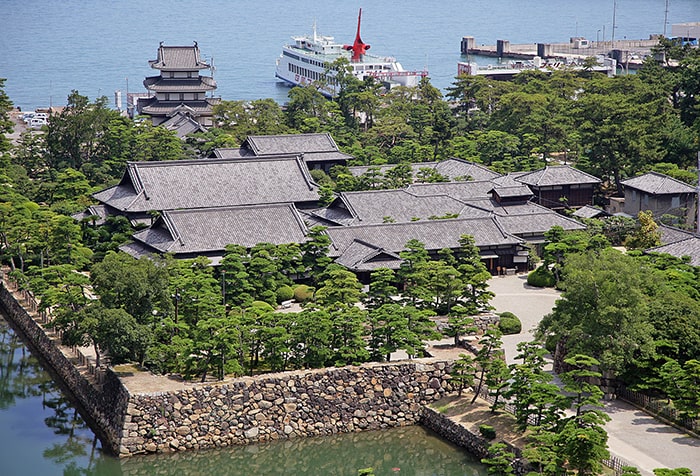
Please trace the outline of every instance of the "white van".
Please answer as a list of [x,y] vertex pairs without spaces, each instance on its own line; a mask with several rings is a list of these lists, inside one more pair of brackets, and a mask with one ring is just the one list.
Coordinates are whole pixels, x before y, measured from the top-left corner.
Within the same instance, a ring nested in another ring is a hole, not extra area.
[[39,118],[35,117],[31,119],[29,123],[29,127],[33,129],[39,129],[43,126],[47,125],[47,121],[46,118]]

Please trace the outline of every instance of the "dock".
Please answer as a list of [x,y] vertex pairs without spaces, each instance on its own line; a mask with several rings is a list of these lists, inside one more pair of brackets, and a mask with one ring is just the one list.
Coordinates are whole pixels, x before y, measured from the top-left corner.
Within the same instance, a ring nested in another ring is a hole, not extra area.
[[652,54],[652,48],[659,43],[659,35],[651,35],[649,39],[631,40],[625,39],[610,41],[592,41],[582,37],[572,37],[567,43],[544,43],[512,44],[507,40],[497,40],[496,45],[477,45],[474,36],[464,36],[461,41],[461,54],[468,57],[478,56],[527,60],[532,60],[536,57],[548,60],[580,61],[588,57],[602,56],[614,59],[620,67],[627,69],[638,69],[642,64],[645,58]]

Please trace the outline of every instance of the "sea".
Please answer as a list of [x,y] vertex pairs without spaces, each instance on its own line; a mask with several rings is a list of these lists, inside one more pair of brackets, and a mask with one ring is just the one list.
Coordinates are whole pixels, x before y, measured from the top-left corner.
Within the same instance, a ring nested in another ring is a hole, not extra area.
[[473,36],[477,44],[495,44],[498,39],[509,40],[511,44],[566,42],[572,37],[584,37],[595,42],[616,39],[646,39],[653,34],[671,35],[671,24],[700,21],[700,0],[294,0],[0,0],[0,78],[6,78],[5,90],[14,104],[24,110],[65,105],[68,95],[74,90],[91,99],[105,95],[114,107],[115,92],[144,92],[143,79],[158,72],[149,67],[148,61],[156,58],[160,42],[169,46],[198,44],[204,58],[215,66],[214,76],[218,84],[216,94],[226,100],[246,100],[271,98],[280,103],[286,102],[289,89],[274,77],[275,63],[283,45],[296,35],[312,34],[314,23],[319,34],[335,37],[338,42],[352,44],[355,37],[359,9],[362,8],[362,39],[371,46],[371,52],[383,56],[393,56],[407,69],[428,69],[432,84],[444,91],[454,80],[460,55],[460,41],[463,36]]
[[[654,34],[671,35],[671,24],[700,21],[700,0],[331,0],[323,2],[307,0],[0,0],[0,78],[6,78],[4,89],[12,102],[23,110],[65,105],[72,89],[91,99],[107,95],[113,108],[115,93],[144,92],[143,79],[156,73],[147,62],[156,58],[160,42],[169,46],[198,44],[205,59],[215,66],[216,94],[226,100],[272,99],[283,104],[290,89],[274,78],[275,61],[283,45],[295,35],[311,34],[315,24],[318,34],[333,36],[340,42],[353,43],[359,11],[362,7],[362,37],[375,54],[396,57],[406,69],[429,69],[432,84],[444,91],[454,82],[462,36],[473,36],[478,44],[492,44],[501,39],[516,43],[566,42],[573,36],[602,42],[614,39],[645,39]],[[137,458],[124,462],[103,455],[99,443],[71,403],[0,316],[0,474],[8,476],[38,474],[136,475],[140,474],[317,475],[354,475],[360,467],[374,466],[378,475],[406,475],[483,476],[486,470],[468,455],[419,427],[368,434],[349,435],[192,454]]]

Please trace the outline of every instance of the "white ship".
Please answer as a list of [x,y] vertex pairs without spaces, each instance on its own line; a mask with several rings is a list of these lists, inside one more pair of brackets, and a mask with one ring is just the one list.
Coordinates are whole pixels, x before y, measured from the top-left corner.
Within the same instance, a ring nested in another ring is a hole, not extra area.
[[343,57],[348,59],[354,75],[361,80],[369,76],[374,77],[388,89],[395,86],[417,86],[421,78],[428,76],[428,71],[407,71],[392,57],[384,57],[366,53],[370,46],[362,41],[360,35],[361,16],[362,11],[360,8],[356,37],[353,45],[336,44],[333,37],[317,35],[315,25],[312,37],[306,36],[292,37],[295,43],[283,46],[283,52],[277,60],[276,77],[293,86],[314,83],[321,93],[330,98],[339,92],[334,71],[330,69],[333,62],[339,58]]

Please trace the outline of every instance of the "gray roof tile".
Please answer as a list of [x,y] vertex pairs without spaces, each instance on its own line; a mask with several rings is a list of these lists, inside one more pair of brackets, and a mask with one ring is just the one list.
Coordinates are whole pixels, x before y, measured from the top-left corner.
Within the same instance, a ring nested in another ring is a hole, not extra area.
[[516,180],[527,185],[538,187],[562,185],[585,184],[596,184],[601,183],[600,179],[584,172],[567,165],[559,166],[548,166],[542,169],[524,174],[516,178]]
[[700,266],[700,238],[696,236],[693,236],[682,240],[646,250],[648,252],[666,253],[679,258],[686,256],[690,257],[690,264],[694,266]]
[[256,156],[301,153],[339,152],[339,149],[329,133],[311,133],[309,134],[269,135],[252,135],[247,137],[244,145],[248,147]]
[[152,68],[163,70],[176,71],[181,71],[207,69],[211,66],[201,59],[199,49],[196,42],[193,46],[165,46],[161,43],[158,52],[158,59],[149,61]]
[[[414,179],[415,180],[420,170],[425,168],[432,169],[452,180],[470,180],[474,181],[491,180],[501,175],[491,170],[484,166],[461,159],[455,158],[451,158],[438,162],[427,162],[413,163],[409,164],[411,168]],[[389,164],[380,166],[356,166],[348,167],[353,176],[359,176],[365,174],[372,168],[378,169],[380,173],[384,174],[389,170],[395,167],[398,164]]]
[[625,188],[633,188],[654,195],[695,193],[695,188],[692,186],[661,173],[654,172],[650,172],[639,176],[625,180],[621,182]]
[[422,242],[428,250],[438,250],[444,248],[455,248],[459,246],[459,239],[463,234],[473,235],[477,246],[482,247],[519,244],[521,240],[505,232],[494,217],[485,218],[435,220],[422,220],[417,222],[339,227],[328,228],[327,232],[333,242],[329,255],[334,256],[340,256],[356,240],[360,240],[377,248],[397,253],[403,250],[406,243],[411,239],[416,239]]
[[476,198],[488,198],[488,193],[494,186],[493,182],[487,181],[444,182],[442,183],[434,183],[412,184],[406,190],[416,195],[446,195],[462,201],[466,201]]
[[134,240],[163,253],[168,252],[183,254],[222,252],[227,244],[238,244],[249,248],[263,242],[276,244],[299,243],[305,241],[307,229],[292,204],[269,205],[182,210],[164,212],[149,229],[144,230],[133,235]]
[[154,210],[164,210],[291,202],[313,202],[318,200],[318,187],[312,180],[306,167],[297,156],[259,159],[216,159],[187,161],[131,162],[127,163],[127,171],[119,185],[94,194],[97,200],[123,212],[142,212]]

